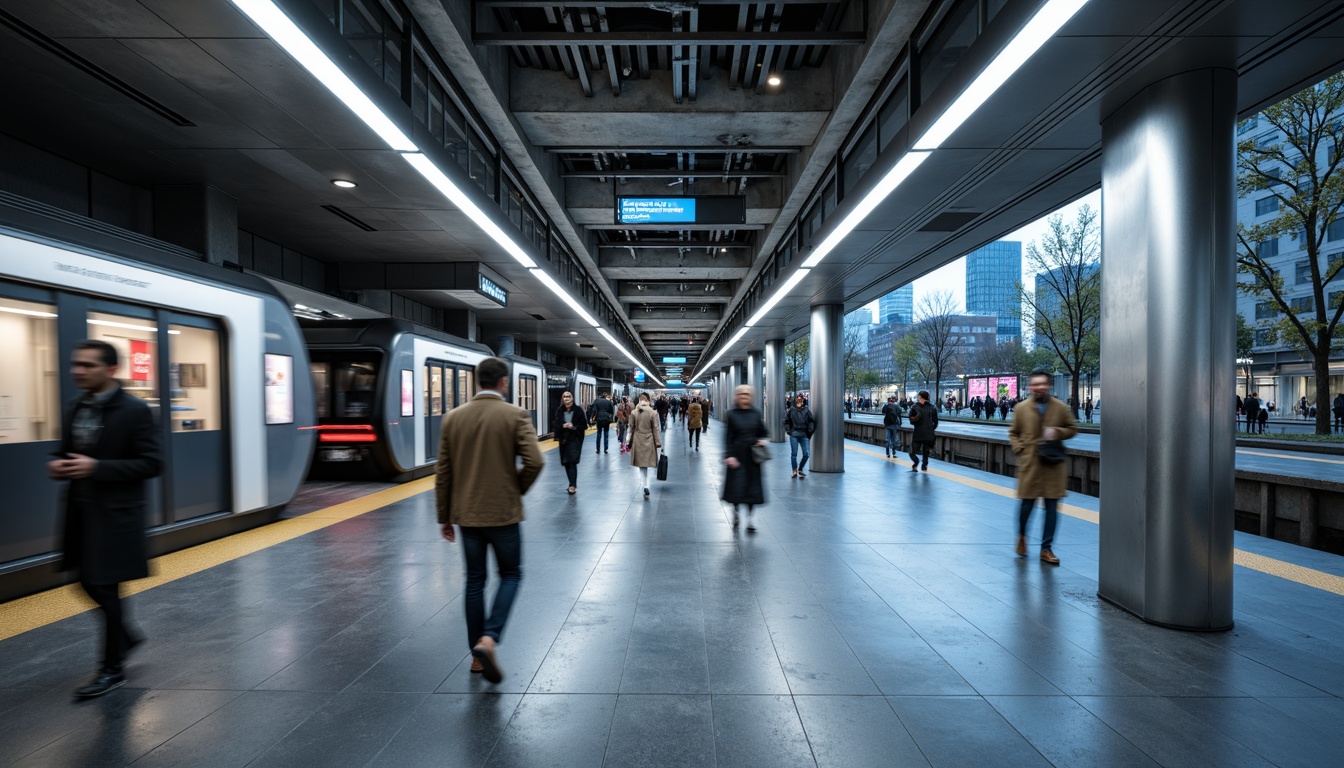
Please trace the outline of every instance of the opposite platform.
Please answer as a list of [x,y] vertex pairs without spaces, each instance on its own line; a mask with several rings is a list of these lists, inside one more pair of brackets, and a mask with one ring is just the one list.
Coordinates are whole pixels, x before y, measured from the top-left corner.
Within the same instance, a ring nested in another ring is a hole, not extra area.
[[526,505],[523,585],[499,653],[507,678],[496,688],[469,674],[459,549],[439,539],[430,494],[393,488],[404,499],[295,518],[292,535],[153,586],[131,599],[133,617],[150,639],[129,662],[129,686],[92,702],[73,704],[70,694],[94,669],[97,620],[91,612],[55,621],[0,642],[0,763],[24,765],[492,765],[496,766],[1091,765],[1325,765],[1344,753],[1344,591],[1339,557],[1238,534],[1239,561],[1260,558],[1236,571],[1237,628],[1221,635],[1181,633],[1150,626],[1097,599],[1095,499],[1071,497],[1056,540],[1062,568],[1013,556],[1016,504],[1006,496],[1011,481],[938,462],[919,475],[871,447],[849,443],[845,473],[790,480],[786,447],[775,445],[756,535],[733,531],[720,501],[722,425],[715,425],[698,453],[686,450],[683,431],[669,434],[671,478],[642,500],[636,472],[618,453],[582,456],[578,496],[568,496],[555,452]]

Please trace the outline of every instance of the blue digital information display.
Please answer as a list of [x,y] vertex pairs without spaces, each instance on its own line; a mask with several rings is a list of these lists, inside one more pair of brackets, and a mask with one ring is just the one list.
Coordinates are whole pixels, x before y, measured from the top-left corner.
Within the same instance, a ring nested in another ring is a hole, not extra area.
[[686,357],[662,357],[661,361],[665,364],[684,364],[688,361]]
[[646,381],[645,373],[639,369],[635,369],[633,372],[633,379],[635,383],[642,383]]
[[692,197],[620,197],[618,201],[617,216],[617,223],[630,224],[653,223],[680,223],[691,224],[696,223],[696,199]]

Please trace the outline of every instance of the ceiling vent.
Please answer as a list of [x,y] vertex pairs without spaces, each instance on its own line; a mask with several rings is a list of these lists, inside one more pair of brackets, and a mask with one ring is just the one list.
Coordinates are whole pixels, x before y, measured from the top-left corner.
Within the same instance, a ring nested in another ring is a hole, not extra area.
[[962,228],[980,216],[982,212],[970,212],[948,211],[938,215],[918,230],[925,232],[954,232]]
[[338,207],[334,205],[323,205],[322,208],[343,219],[364,231],[377,231],[375,228],[358,218]]
[[179,127],[195,127],[194,123],[182,115],[129,84],[8,12],[0,10],[0,23],[32,43],[67,62]]

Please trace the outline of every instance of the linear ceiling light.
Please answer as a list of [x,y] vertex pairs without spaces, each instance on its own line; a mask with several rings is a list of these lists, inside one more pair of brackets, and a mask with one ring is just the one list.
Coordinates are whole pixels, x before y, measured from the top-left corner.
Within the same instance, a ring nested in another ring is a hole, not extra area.
[[981,106],[1015,72],[1086,4],[1089,0],[1048,0],[1005,47],[914,144],[912,150],[932,150],[937,148]]
[[241,11],[325,86],[393,149],[400,151],[415,151],[417,148],[409,137],[398,128],[317,46],[270,0],[231,0]]
[[746,334],[750,327],[743,325],[727,343],[722,346],[719,350],[703,367],[700,373],[691,379],[691,383],[697,381],[708,369],[712,368],[715,363],[725,352],[736,344]]
[[583,306],[566,291],[546,272],[537,268],[532,268],[530,273],[573,309],[583,321],[594,327],[598,327],[599,323]]
[[806,277],[811,269],[801,268],[790,276],[771,298],[767,300],[747,322],[746,326],[753,326],[761,322],[770,311],[799,283]]
[[536,263],[529,255],[473,202],[469,196],[454,183],[425,155],[418,152],[404,154],[401,156],[428,181],[447,197],[451,203],[469,217],[472,221],[524,267],[531,269],[536,268]]
[[625,357],[633,364],[637,366],[642,365],[627,349],[623,347],[607,329],[599,327],[597,331]]
[[805,268],[815,267],[893,191],[928,158],[929,152],[912,152],[904,155],[867,195],[843,218],[832,232],[817,246],[801,266]]

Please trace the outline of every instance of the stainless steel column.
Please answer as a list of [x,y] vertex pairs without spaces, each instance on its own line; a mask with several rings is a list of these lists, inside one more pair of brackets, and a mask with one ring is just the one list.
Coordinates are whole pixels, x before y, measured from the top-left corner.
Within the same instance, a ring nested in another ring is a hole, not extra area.
[[826,304],[811,307],[810,364],[810,406],[818,426],[811,442],[811,458],[809,465],[814,472],[844,472],[844,380],[842,354],[842,333],[844,306],[839,304]]
[[1103,121],[1103,263],[1101,360],[1107,377],[1106,412],[1121,416],[1108,422],[1102,434],[1099,596],[1153,623],[1183,629],[1216,630],[1233,626],[1234,417],[1227,405],[1235,384],[1235,175],[1236,72],[1206,68],[1155,82]]
[[763,368],[762,351],[748,351],[745,365],[746,373],[746,383],[754,388],[756,400],[755,404],[758,409],[763,409],[763,399],[764,395],[763,382]]
[[764,378],[765,384],[764,415],[771,442],[782,443],[787,439],[782,425],[786,406],[784,402],[785,393],[784,354],[785,341],[781,338],[766,341],[764,356]]

